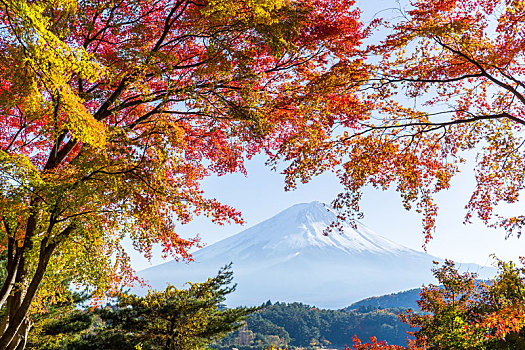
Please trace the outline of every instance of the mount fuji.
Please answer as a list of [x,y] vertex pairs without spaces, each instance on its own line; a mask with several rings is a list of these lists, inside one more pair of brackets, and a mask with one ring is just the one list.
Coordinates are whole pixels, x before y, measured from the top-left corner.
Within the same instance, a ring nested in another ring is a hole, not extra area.
[[[172,261],[143,270],[137,273],[156,289],[164,289],[168,282],[179,287],[188,281],[196,282],[203,281],[217,273],[218,269],[228,263],[233,262],[234,281],[237,285],[237,290],[229,296],[226,302],[228,306],[249,305],[259,305],[268,300],[287,302],[297,301],[325,308],[341,308],[363,298],[419,287],[424,283],[437,283],[430,272],[434,261],[444,261],[433,256],[397,244],[375,233],[359,222],[355,223],[356,227],[343,221],[343,232],[333,232],[325,236],[322,231],[336,219],[336,215],[330,208],[319,202],[294,205],[271,218],[241,232],[193,253],[194,262],[188,263]],[[489,275],[493,274],[493,269],[471,264],[462,264],[462,269]]]

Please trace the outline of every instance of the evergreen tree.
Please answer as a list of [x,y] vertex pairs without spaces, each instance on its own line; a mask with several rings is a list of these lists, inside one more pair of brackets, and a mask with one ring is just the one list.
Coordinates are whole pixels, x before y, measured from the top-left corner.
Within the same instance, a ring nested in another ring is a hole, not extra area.
[[[232,279],[231,264],[220,269],[218,275],[202,283],[189,283],[188,289],[179,289],[170,285],[163,291],[150,291],[146,296],[124,295],[120,297],[116,306],[99,309],[90,312],[77,310],[62,318],[47,320],[46,325],[42,327],[40,332],[32,334],[32,347],[40,349],[63,349],[80,350],[103,349],[134,350],[138,349],[149,350],[161,349],[166,350],[180,350],[193,349],[207,344],[240,327],[242,319],[258,308],[244,308],[228,309],[222,306],[226,295],[234,291],[236,285],[230,286]],[[47,342],[37,341],[37,337],[45,337]],[[66,343],[60,339],[70,339]],[[84,333],[84,336],[72,336]]]

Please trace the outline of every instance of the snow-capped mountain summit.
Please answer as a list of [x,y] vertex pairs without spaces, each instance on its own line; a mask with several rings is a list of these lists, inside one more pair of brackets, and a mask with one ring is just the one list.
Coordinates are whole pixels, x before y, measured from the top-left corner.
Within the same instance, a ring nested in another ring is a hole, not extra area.
[[[267,300],[288,302],[297,301],[322,307],[335,308],[343,307],[363,298],[418,287],[425,283],[434,282],[431,271],[432,261],[440,259],[395,243],[373,232],[357,221],[355,229],[348,223],[343,222],[343,233],[333,232],[327,236],[323,234],[324,229],[336,219],[335,213],[327,206],[319,202],[294,205],[271,218],[241,232],[197,251],[193,255],[195,261],[189,264],[172,261],[140,271],[139,275],[149,281],[153,288],[162,289],[169,283],[180,286],[187,281],[201,281],[215,274],[221,266],[233,261],[234,280],[238,284],[237,289],[227,300],[228,305],[258,305]],[[477,271],[480,267],[473,264],[469,269]]]
[[[194,254],[196,261],[209,260],[215,257],[227,258],[237,263],[249,264],[260,263],[254,259],[259,256],[264,258],[285,256],[289,254],[299,254],[305,251],[316,250],[334,253],[356,254],[362,252],[371,252],[385,254],[399,254],[411,250],[388,240],[374,233],[357,221],[357,229],[353,229],[349,223],[343,223],[344,229],[344,234],[334,232],[326,237],[323,233],[324,229],[336,219],[336,215],[330,208],[319,202],[311,203],[294,205],[271,218],[228,238],[202,249]],[[320,257],[310,257],[314,259]]]

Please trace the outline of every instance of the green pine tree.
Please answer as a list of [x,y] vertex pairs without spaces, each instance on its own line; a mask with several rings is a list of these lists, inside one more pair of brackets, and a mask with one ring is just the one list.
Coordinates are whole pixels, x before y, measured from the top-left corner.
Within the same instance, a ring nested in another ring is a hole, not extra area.
[[[199,348],[215,340],[240,327],[241,321],[258,308],[241,308],[229,309],[222,306],[226,295],[234,291],[235,285],[231,286],[232,279],[231,264],[222,268],[216,276],[202,283],[190,283],[187,289],[179,289],[170,285],[163,291],[150,291],[146,296],[126,295],[120,297],[115,307],[107,307],[84,313],[97,316],[94,322],[84,322],[85,328],[67,329],[66,324],[83,314],[78,311],[71,313],[70,318],[64,317],[60,320],[47,320],[47,326],[43,327],[39,333],[33,335],[40,337],[45,336],[49,341],[45,344],[40,344],[32,337],[31,347],[41,349],[92,350],[97,349],[134,350],[138,349],[147,350],[187,350]],[[66,345],[62,340],[61,347],[54,347],[57,339],[71,339]],[[81,332],[85,335],[72,338],[71,333],[77,334]]]

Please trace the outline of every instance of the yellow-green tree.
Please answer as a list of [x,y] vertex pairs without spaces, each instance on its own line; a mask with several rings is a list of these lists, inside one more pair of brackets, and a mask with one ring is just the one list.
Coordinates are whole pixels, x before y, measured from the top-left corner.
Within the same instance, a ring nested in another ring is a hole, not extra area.
[[425,349],[519,349],[525,346],[525,312],[524,308],[525,300],[525,269],[518,267],[513,263],[498,261],[499,272],[493,280],[485,281],[476,280],[476,274],[470,273],[459,273],[453,262],[447,260],[442,267],[434,269],[434,274],[441,285],[430,285],[422,289],[418,305],[423,313],[417,313],[411,312],[406,315],[401,315],[403,319],[416,329],[414,333],[416,338],[415,345]]

